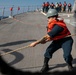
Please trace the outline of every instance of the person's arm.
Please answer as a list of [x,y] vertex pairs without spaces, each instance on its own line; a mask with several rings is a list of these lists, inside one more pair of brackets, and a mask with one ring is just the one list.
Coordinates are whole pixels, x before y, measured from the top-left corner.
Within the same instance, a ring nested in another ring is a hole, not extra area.
[[49,41],[51,41],[51,39],[62,31],[63,31],[63,28],[57,25],[55,25],[54,28],[43,37],[35,42],[31,43],[30,46],[31,47],[33,47],[40,43],[43,44]]
[[59,34],[59,33],[63,31],[63,28],[61,26],[55,25],[53,29],[49,32],[47,34],[52,38],[53,38]]
[[46,35],[40,39],[30,44],[30,48],[31,47],[37,46],[36,45],[41,43],[42,44],[47,43],[45,42],[49,41],[50,37],[48,34]]

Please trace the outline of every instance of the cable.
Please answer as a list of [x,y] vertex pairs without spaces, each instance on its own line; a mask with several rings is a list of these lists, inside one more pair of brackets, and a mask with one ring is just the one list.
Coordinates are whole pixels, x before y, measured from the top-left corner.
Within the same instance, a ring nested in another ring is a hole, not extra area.
[[[24,46],[20,48],[18,48],[14,50],[1,54],[0,55],[1,56],[3,56],[14,52],[17,51],[30,47],[30,45],[26,45],[28,46]],[[76,36],[76,34],[72,34],[74,35],[69,35],[64,38],[66,38],[72,36]],[[42,39],[38,40],[39,43],[43,38],[40,38]]]
[[0,54],[0,56],[3,56],[14,52],[17,51],[30,47],[30,45],[29,45],[19,48],[16,49],[5,53]]

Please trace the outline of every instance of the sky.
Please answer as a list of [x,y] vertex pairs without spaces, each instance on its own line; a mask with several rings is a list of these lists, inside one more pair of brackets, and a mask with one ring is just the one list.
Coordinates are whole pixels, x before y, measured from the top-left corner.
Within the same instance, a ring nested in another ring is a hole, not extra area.
[[[55,4],[57,2],[61,2],[63,4],[64,1],[66,1],[66,3],[70,3],[69,2],[73,5],[74,4],[74,0],[0,0],[0,17],[1,15],[10,15],[10,9],[13,5],[14,8],[13,13],[14,15],[17,14],[17,9],[19,5],[20,9],[19,13],[25,12],[29,11],[28,10],[29,5],[31,8],[30,7],[31,11],[33,8],[33,10],[37,8],[38,7],[39,8],[40,6],[40,9],[44,1],[45,2],[49,2],[49,3],[53,2]],[[4,14],[3,14],[3,10],[4,10]],[[3,9],[5,8],[5,10]]]
[[36,5],[42,5],[43,2],[47,2],[47,1],[51,3],[51,2],[55,3],[56,2],[60,2],[64,3],[62,2],[66,1],[68,4],[69,2],[73,4],[74,2],[74,0],[4,0],[0,0],[0,6],[13,6],[11,5],[18,6],[23,6]]

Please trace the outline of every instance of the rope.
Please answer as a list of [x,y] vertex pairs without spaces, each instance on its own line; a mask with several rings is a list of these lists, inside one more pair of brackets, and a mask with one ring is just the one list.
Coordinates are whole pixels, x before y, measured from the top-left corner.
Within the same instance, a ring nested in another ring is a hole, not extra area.
[[[22,47],[11,51],[4,53],[0,54],[0,56],[3,56],[14,52],[17,51],[30,47],[30,45],[29,45]],[[74,34],[72,35],[67,36],[64,38],[72,36],[76,36],[76,34]],[[42,37],[39,41],[38,39],[38,42],[42,40]]]
[[12,17],[10,18],[14,20],[22,23],[25,24],[23,21],[19,20],[14,17]]
[[76,36],[76,34],[74,34],[70,35],[67,36],[65,37]]
[[30,45],[29,45],[19,48],[16,49],[5,53],[0,54],[0,56],[3,56],[14,52],[17,51],[30,47]]
[[12,18],[12,19],[20,22],[24,24],[26,24],[24,22],[19,20],[15,18]]

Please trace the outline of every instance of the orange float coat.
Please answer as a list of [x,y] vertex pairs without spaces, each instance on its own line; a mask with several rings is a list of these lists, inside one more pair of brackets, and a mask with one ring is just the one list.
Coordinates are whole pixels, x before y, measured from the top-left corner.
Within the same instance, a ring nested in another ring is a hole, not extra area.
[[59,33],[59,34],[52,38],[50,39],[55,40],[61,39],[71,34],[63,20],[53,20],[52,22],[48,23],[47,32],[50,32],[53,28],[55,25],[61,26],[63,29],[63,31]]

